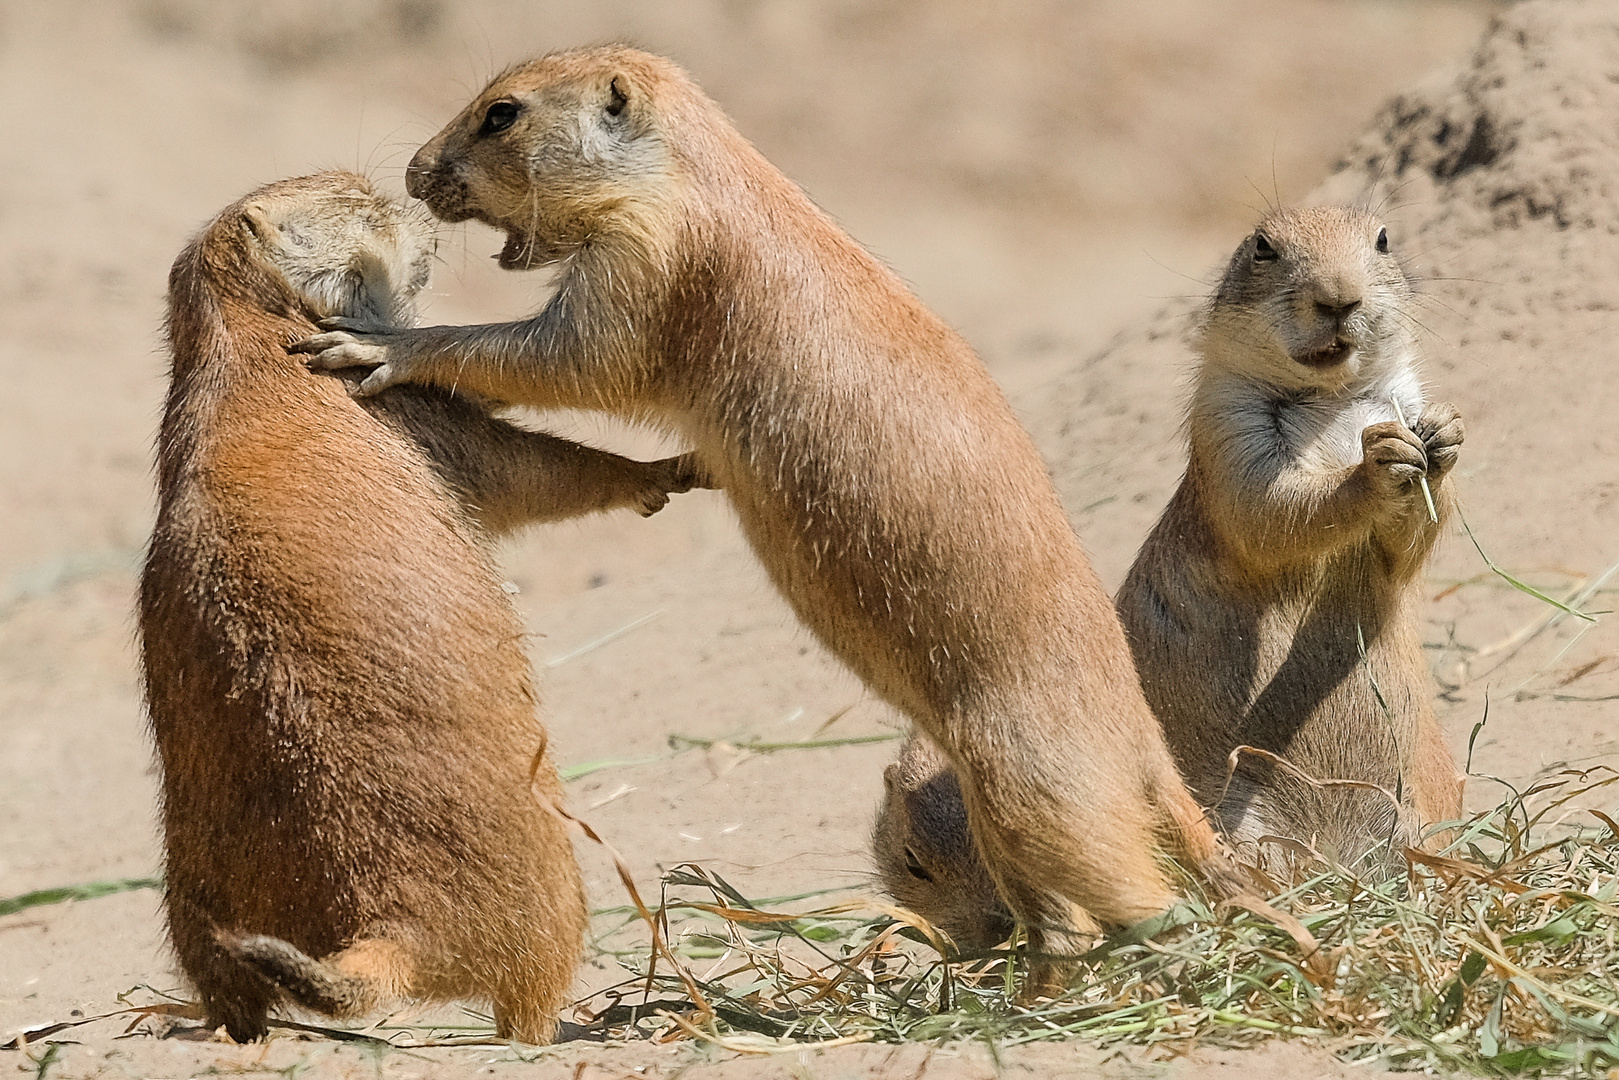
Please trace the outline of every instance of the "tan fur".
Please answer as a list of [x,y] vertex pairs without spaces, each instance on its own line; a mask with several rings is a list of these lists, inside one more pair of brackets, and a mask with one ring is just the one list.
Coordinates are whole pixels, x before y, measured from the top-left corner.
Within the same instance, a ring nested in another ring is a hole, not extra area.
[[[1146,691],[1184,775],[1233,838],[1249,842],[1269,833],[1301,839],[1348,862],[1415,843],[1424,824],[1459,817],[1461,782],[1430,705],[1431,679],[1417,629],[1422,567],[1443,525],[1431,523],[1417,478],[1426,476],[1442,521],[1452,507],[1447,477],[1464,434],[1454,406],[1425,403],[1418,378],[1412,289],[1379,221],[1364,210],[1315,208],[1273,212],[1237,250],[1210,304],[1201,333],[1201,361],[1188,418],[1190,453],[1186,475],[1120,589],[1118,604]],[[1340,787],[1319,789],[1255,757],[1242,758],[1228,784],[1228,755],[1242,743],[1278,754],[1314,778],[1365,781],[1398,795],[1399,806],[1377,792]],[[1395,398],[1412,429],[1395,419]]]
[[443,219],[476,218],[509,234],[501,262],[515,269],[559,261],[558,293],[544,309],[523,323],[386,332],[355,322],[304,344],[320,366],[380,365],[364,384],[368,390],[403,381],[448,385],[543,407],[595,407],[680,431],[730,496],[753,548],[800,617],[835,654],[946,750],[958,770],[972,827],[1001,893],[1044,951],[1081,949],[1096,923],[1127,924],[1161,913],[1176,895],[1156,843],[1213,879],[1227,874],[1215,835],[1180,779],[1140,693],[1117,619],[1068,525],[1038,453],[970,348],[752,148],[682,71],[666,61],[620,46],[547,56],[502,74],[414,158],[406,182]]
[[621,505],[649,513],[693,479],[689,460],[641,464],[503,424],[469,401],[441,390],[402,389],[356,404],[341,381],[312,373],[286,349],[333,313],[403,324],[431,263],[431,234],[354,175],[334,173],[271,184],[224,211],[176,261],[169,282],[172,383],[158,441],[159,512],[141,583],[140,628],[150,719],[163,770],[168,923],[174,947],[210,1018],[240,1040],[258,1037],[283,990],[264,977],[303,964],[306,1004],[356,1014],[391,996],[492,999],[502,1036],[548,1042],[579,956],[585,913],[577,867],[563,823],[541,803],[562,796],[548,756],[530,792],[529,765],[545,745],[520,626],[474,516],[494,530]]
[[1012,918],[999,897],[971,833],[959,783],[947,757],[924,735],[912,732],[896,760],[884,770],[885,794],[873,828],[872,845],[879,883],[903,907],[919,915],[949,936],[959,948],[971,951],[988,950],[1006,941],[1014,928]]
[[[1461,781],[1429,703],[1429,677],[1413,623],[1421,566],[1437,534],[1414,480],[1423,461],[1442,517],[1451,503],[1444,480],[1462,437],[1461,421],[1447,404],[1424,407],[1416,377],[1410,288],[1397,260],[1376,250],[1380,222],[1360,212],[1312,208],[1272,215],[1258,229],[1279,252],[1274,267],[1254,262],[1253,236],[1239,250],[1210,308],[1203,337],[1205,358],[1191,418],[1193,457],[1187,480],[1147,543],[1117,599],[1151,699],[1182,769],[1236,838],[1251,842],[1268,833],[1304,839],[1348,860],[1417,841],[1422,825],[1460,815]],[[946,759],[915,736],[885,773],[888,789],[873,836],[878,878],[900,903],[974,948],[990,945],[985,931],[1001,914],[984,891],[990,879],[966,833],[959,789]],[[1255,758],[1246,758],[1222,802],[1228,755],[1243,742],[1280,754],[1316,777],[1367,780],[1402,795],[1407,812],[1397,823],[1394,803],[1373,791],[1316,790]],[[1359,355],[1322,369],[1302,366],[1290,353],[1315,351],[1341,338],[1359,345]],[[1424,440],[1389,422],[1394,394]],[[1342,307],[1359,297],[1361,308],[1343,323],[1315,306]],[[1366,635],[1367,664],[1361,664],[1355,621]],[[1370,670],[1390,709],[1378,705],[1366,672]]]

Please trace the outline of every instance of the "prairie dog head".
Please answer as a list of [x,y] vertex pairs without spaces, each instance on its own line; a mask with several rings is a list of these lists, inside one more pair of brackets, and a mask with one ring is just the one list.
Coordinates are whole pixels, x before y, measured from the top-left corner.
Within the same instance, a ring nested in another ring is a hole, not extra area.
[[411,196],[424,200],[436,216],[451,223],[474,218],[508,234],[497,260],[506,269],[527,269],[562,259],[592,240],[626,228],[643,234],[651,230],[646,220],[667,194],[667,179],[676,172],[661,129],[660,96],[693,88],[682,72],[668,61],[625,46],[554,53],[515,67],[500,75],[436,136],[420,148],[407,169],[406,184]]
[[1013,920],[1001,899],[973,841],[959,783],[947,757],[925,735],[913,734],[884,774],[885,796],[874,827],[873,850],[879,878],[886,891],[902,906],[926,918],[966,950],[989,949],[1005,941],[1014,929]]
[[1235,252],[1209,305],[1200,336],[1207,366],[1286,389],[1339,391],[1368,381],[1406,361],[1416,347],[1409,310],[1414,293],[1383,223],[1368,211],[1340,206],[1282,209],[1266,216]]
[[430,278],[435,241],[426,220],[376,192],[366,178],[345,172],[331,172],[277,182],[259,190],[240,204],[240,230],[252,256],[283,279],[314,320],[341,315],[395,326],[414,322],[414,299]]

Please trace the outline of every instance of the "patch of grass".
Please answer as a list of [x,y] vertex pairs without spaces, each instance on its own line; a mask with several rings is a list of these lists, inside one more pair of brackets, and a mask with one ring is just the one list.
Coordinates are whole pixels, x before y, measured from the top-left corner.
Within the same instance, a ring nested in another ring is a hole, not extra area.
[[140,889],[163,889],[162,878],[146,877],[97,882],[39,890],[8,898],[0,898],[0,916],[9,915],[29,908],[71,901],[93,899],[122,892]]
[[[628,978],[579,1005],[568,1035],[612,1039],[699,1040],[744,1053],[769,1053],[851,1042],[984,1041],[1001,1049],[1038,1041],[1081,1039],[1103,1046],[1135,1045],[1175,1052],[1196,1046],[1248,1047],[1269,1039],[1307,1039],[1347,1060],[1498,1076],[1593,1076],[1619,1067],[1619,821],[1594,806],[1619,783],[1619,771],[1605,768],[1557,773],[1462,824],[1441,854],[1407,851],[1404,874],[1378,881],[1325,865],[1274,898],[1273,905],[1301,921],[1320,943],[1321,954],[1307,960],[1287,931],[1251,912],[1189,901],[1156,923],[1106,939],[1079,961],[1073,988],[1059,998],[1029,1003],[1018,999],[1019,974],[1031,958],[1015,945],[972,956],[958,955],[939,932],[912,914],[860,896],[831,904],[826,891],[755,901],[702,866],[684,865],[666,873],[658,906],[603,909],[596,950],[622,962]],[[495,1044],[490,1020],[468,1011],[468,1025],[380,1024],[365,1032],[397,1048]],[[153,878],[37,892],[3,902],[6,910],[159,885]],[[188,1006],[167,1001],[35,1029],[18,1046],[108,1017],[189,1016]],[[301,1032],[348,1038],[350,1031],[295,1025]]]
[[1074,987],[1059,999],[1020,1004],[1014,991],[1027,957],[1014,947],[972,957],[957,956],[937,931],[907,912],[862,900],[795,911],[790,903],[753,902],[713,872],[687,865],[667,874],[655,919],[663,947],[653,954],[641,923],[624,923],[605,936],[640,935],[618,947],[602,942],[630,971],[629,980],[583,1005],[580,1018],[608,1037],[706,1040],[737,1051],[770,1052],[847,1041],[987,1040],[1000,1047],[1065,1038],[1179,1049],[1195,1044],[1240,1047],[1275,1038],[1307,1038],[1350,1061],[1374,1059],[1398,1068],[1439,1068],[1483,1075],[1594,1075],[1619,1065],[1619,824],[1590,805],[1619,774],[1607,768],[1557,774],[1459,826],[1443,854],[1408,851],[1405,874],[1375,882],[1340,867],[1323,867],[1273,900],[1319,938],[1323,954],[1307,965],[1288,933],[1257,915],[1190,902],[1155,940],[1124,932],[1083,957]]

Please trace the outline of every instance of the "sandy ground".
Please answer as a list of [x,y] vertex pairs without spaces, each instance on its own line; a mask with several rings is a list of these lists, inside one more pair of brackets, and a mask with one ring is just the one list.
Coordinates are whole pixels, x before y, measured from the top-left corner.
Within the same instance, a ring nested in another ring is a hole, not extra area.
[[[1615,4],[1522,9],[1482,53],[1472,53],[1497,4],[1311,0],[867,4],[802,0],[523,3],[351,0],[346,4],[91,0],[0,7],[0,323],[0,812],[0,898],[56,885],[151,875],[159,868],[152,768],[130,639],[133,571],[151,516],[150,445],[165,377],[158,325],[165,272],[190,232],[254,184],[331,165],[363,168],[397,191],[407,156],[501,65],[545,49],[622,37],[686,63],[757,144],[972,340],[1033,429],[1106,583],[1115,585],[1177,479],[1186,311],[1265,204],[1315,197],[1385,199],[1392,231],[1429,279],[1424,310],[1431,382],[1466,415],[1470,432],[1459,473],[1468,521],[1497,563],[1560,594],[1593,585],[1619,556],[1619,428],[1612,424],[1616,206]],[[533,531],[505,553],[530,628],[554,747],[562,764],[620,761],[571,785],[572,804],[621,850],[645,889],[665,866],[700,861],[755,897],[867,883],[866,833],[892,743],[765,755],[671,747],[670,738],[803,740],[838,713],[830,735],[881,734],[899,723],[797,627],[750,557],[720,496],[698,492],[645,522],[625,514]],[[1613,763],[1619,753],[1619,645],[1606,625],[1576,637],[1572,619],[1541,629],[1541,606],[1499,585],[1463,536],[1436,559],[1428,631],[1445,729],[1460,754],[1489,703],[1473,770],[1517,782],[1559,762]],[[989,1076],[996,1067],[982,1049],[850,1047],[764,1062],[691,1047],[570,1047],[520,1054],[502,1048],[376,1055],[283,1037],[252,1049],[172,1038],[118,1039],[119,1020],[68,1033],[48,1076],[172,1076],[311,1068],[305,1075],[440,1076],[521,1070],[565,1076]],[[180,991],[150,890],[0,917],[0,1042],[25,1027],[111,1011],[132,986]],[[1045,1045],[1005,1056],[1010,1075],[1347,1076],[1322,1050],[1292,1046],[1163,1062]],[[541,282],[492,268],[499,237],[479,227],[446,229],[430,320],[508,318],[536,304]],[[634,454],[659,451],[657,440],[592,417],[543,417],[543,423]],[[624,902],[600,851],[581,849],[593,906]],[[580,973],[580,993],[618,977],[601,957]],[[37,1069],[24,1053],[0,1050],[0,1071]],[[1491,805],[1501,789],[1478,780],[1470,798]]]

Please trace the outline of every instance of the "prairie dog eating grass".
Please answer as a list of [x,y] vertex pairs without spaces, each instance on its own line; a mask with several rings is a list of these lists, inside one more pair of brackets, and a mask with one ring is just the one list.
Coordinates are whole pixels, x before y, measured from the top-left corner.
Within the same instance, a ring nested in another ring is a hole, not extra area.
[[872,849],[879,883],[902,906],[946,933],[963,951],[986,950],[1005,942],[1014,929],[1013,920],[998,894],[971,833],[959,783],[947,757],[925,735],[913,732],[884,773],[885,793],[873,828]]
[[[1362,209],[1284,209],[1268,215],[1235,252],[1207,309],[1200,335],[1201,358],[1188,418],[1189,460],[1183,480],[1140,552],[1116,599],[1144,687],[1184,776],[1234,840],[1251,841],[1270,834],[1298,839],[1351,864],[1380,848],[1386,857],[1417,841],[1424,825],[1460,815],[1461,780],[1433,713],[1431,678],[1418,633],[1422,568],[1452,506],[1449,475],[1464,437],[1455,407],[1426,401],[1419,379],[1413,289],[1380,220]],[[1227,758],[1241,745],[1284,758],[1294,769],[1244,751],[1231,771]],[[1319,786],[1304,778],[1357,782]],[[1424,480],[1439,521],[1431,521]]]
[[242,1041],[265,1034],[267,1010],[285,998],[332,1015],[360,1015],[390,997],[491,1000],[502,1037],[548,1042],[579,957],[586,918],[579,873],[563,821],[545,805],[563,796],[536,711],[523,630],[489,552],[488,532],[623,505],[648,514],[696,478],[689,458],[642,464],[502,423],[474,403],[443,390],[404,388],[357,404],[340,380],[311,373],[287,348],[335,313],[400,325],[430,272],[432,233],[356,175],[329,173],[267,185],[223,211],[177,259],[170,276],[168,326],[173,375],[158,441],[159,512],[140,584],[139,624],[150,721],[162,767],[168,922],[172,943],[213,1024]]
[[[1418,478],[1426,477],[1442,523],[1452,504],[1445,479],[1462,440],[1462,422],[1449,404],[1425,404],[1417,376],[1411,288],[1379,220],[1359,211],[1322,208],[1272,214],[1238,249],[1206,314],[1200,370],[1190,420],[1191,458],[1183,484],[1149,538],[1117,598],[1147,692],[1179,764],[1234,838],[1251,842],[1270,834],[1303,840],[1347,862],[1416,842],[1424,824],[1460,816],[1461,781],[1430,706],[1429,675],[1415,627],[1422,566],[1441,527],[1431,521]],[[878,879],[895,899],[973,949],[1000,941],[1004,912],[984,890],[989,878],[966,829],[960,791],[947,759],[916,735],[889,768],[872,844]],[[1310,778],[1358,781],[1318,788],[1267,759],[1243,753],[1227,787],[1228,756],[1244,743],[1280,756]]]
[[481,220],[508,235],[499,261],[512,270],[558,263],[557,294],[532,318],[506,324],[391,330],[353,321],[302,344],[318,367],[374,366],[362,393],[405,381],[464,388],[522,404],[607,410],[681,433],[730,498],[753,549],[804,623],[879,695],[909,716],[953,762],[974,834],[1000,894],[1041,953],[1068,955],[1086,946],[1098,923],[1123,926],[1162,913],[1177,895],[1159,857],[1167,852],[1212,881],[1230,875],[1216,836],[1181,780],[1142,696],[1115,612],[1087,562],[1033,444],[970,347],[755,150],[683,72],[666,60],[617,46],[550,55],[504,72],[413,158],[406,185],[445,221]]

